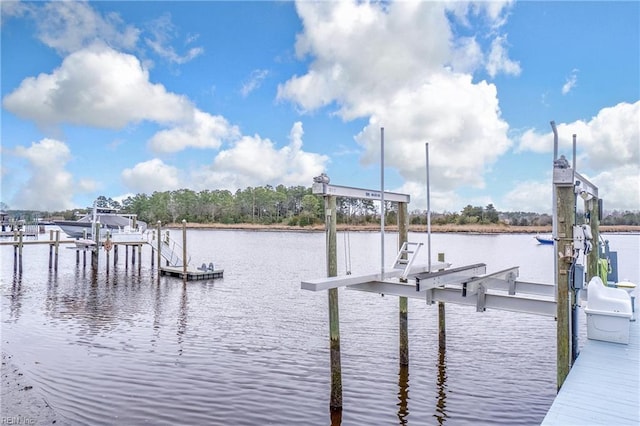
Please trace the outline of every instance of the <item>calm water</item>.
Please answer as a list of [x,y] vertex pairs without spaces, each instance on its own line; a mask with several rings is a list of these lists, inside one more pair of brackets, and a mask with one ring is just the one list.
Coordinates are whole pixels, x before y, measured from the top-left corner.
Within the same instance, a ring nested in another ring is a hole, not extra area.
[[[26,246],[22,276],[13,275],[11,247],[1,247],[2,346],[31,382],[36,382],[66,424],[110,425],[114,424],[303,425],[330,425],[327,292],[316,293],[300,290],[300,281],[325,275],[324,233],[245,232],[237,231],[188,231],[188,249],[194,265],[213,262],[226,270],[224,279],[184,284],[178,279],[159,277],[150,268],[151,248],[144,247],[141,268],[125,265],[122,248],[118,265],[106,272],[104,256],[98,274],[75,264],[75,252],[62,248],[58,273],[47,271],[48,246]],[[539,424],[555,396],[555,322],[550,318],[496,311],[476,313],[474,308],[447,305],[447,353],[440,357],[437,346],[437,308],[416,300],[409,300],[410,367],[408,373],[398,368],[398,300],[394,297],[340,290],[340,307],[344,408],[341,425],[406,425]],[[433,258],[440,251],[456,266],[484,261],[489,272],[520,265],[520,280],[553,283],[553,249],[535,244],[531,235],[432,235]],[[379,233],[350,233],[352,273],[370,273],[379,271]],[[639,283],[638,266],[640,235],[608,235],[613,250],[619,250],[620,276]],[[396,234],[387,234],[385,250],[389,266],[396,254]],[[345,274],[345,234],[338,234],[339,274]],[[426,234],[410,234],[410,241],[426,241]]]

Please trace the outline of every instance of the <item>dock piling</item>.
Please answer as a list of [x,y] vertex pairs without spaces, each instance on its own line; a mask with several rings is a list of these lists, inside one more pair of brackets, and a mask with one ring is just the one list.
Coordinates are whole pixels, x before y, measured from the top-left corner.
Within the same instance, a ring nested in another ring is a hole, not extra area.
[[[338,288],[328,289],[330,340],[331,389],[330,400],[330,411],[342,411],[342,391],[341,368],[340,345],[339,312]],[[336,196],[325,196],[326,227],[327,249],[327,277],[333,277],[337,276],[337,229]]]
[[[446,327],[445,302],[438,302],[438,337],[439,349],[441,353],[446,349]],[[445,253],[438,253],[438,262],[445,262]]]
[[54,252],[55,250],[54,263],[54,271],[58,271],[59,248],[60,236],[60,231],[56,229],[55,234],[55,247]]
[[564,179],[554,182],[556,195],[556,204],[558,221],[557,228],[557,246],[560,258],[557,264],[555,274],[557,312],[556,316],[557,324],[557,388],[559,391],[567,376],[572,365],[571,344],[571,329],[570,318],[571,314],[570,297],[569,268],[573,258],[573,228],[575,220],[574,210],[575,206],[575,195],[572,175],[571,179]]
[[[400,296],[399,298],[399,361],[401,366],[409,366],[409,352],[408,329],[408,298]],[[398,229],[399,233],[398,248],[400,250],[405,242],[408,242],[408,208],[407,203],[400,202],[398,205]],[[404,256],[406,260],[406,253]]]

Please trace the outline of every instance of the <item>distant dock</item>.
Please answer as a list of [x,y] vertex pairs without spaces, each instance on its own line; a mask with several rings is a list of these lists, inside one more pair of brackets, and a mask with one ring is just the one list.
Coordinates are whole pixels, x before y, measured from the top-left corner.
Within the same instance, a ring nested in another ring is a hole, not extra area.
[[224,270],[220,269],[209,270],[205,271],[199,270],[187,270],[185,274],[184,270],[180,267],[162,266],[160,268],[160,274],[163,275],[185,279],[188,281],[197,280],[208,280],[223,277]]

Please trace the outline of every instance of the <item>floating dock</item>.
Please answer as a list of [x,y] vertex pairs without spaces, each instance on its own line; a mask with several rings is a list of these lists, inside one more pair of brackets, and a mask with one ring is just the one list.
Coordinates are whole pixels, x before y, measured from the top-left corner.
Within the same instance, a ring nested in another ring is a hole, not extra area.
[[160,274],[163,275],[185,279],[188,281],[197,280],[208,280],[218,278],[222,278],[224,270],[223,269],[205,270],[207,271],[199,270],[186,270],[186,275],[182,267],[160,266]]
[[630,344],[613,343],[595,340],[587,340],[571,370],[543,421],[541,426],[602,425],[640,425],[640,333],[638,321],[630,322]]

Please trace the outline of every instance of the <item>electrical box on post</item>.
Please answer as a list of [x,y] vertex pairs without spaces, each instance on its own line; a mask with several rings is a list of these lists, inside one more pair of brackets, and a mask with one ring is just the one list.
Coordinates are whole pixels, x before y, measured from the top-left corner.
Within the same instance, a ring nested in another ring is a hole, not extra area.
[[573,283],[573,289],[583,289],[585,280],[584,265],[579,264],[575,264],[574,266]]

